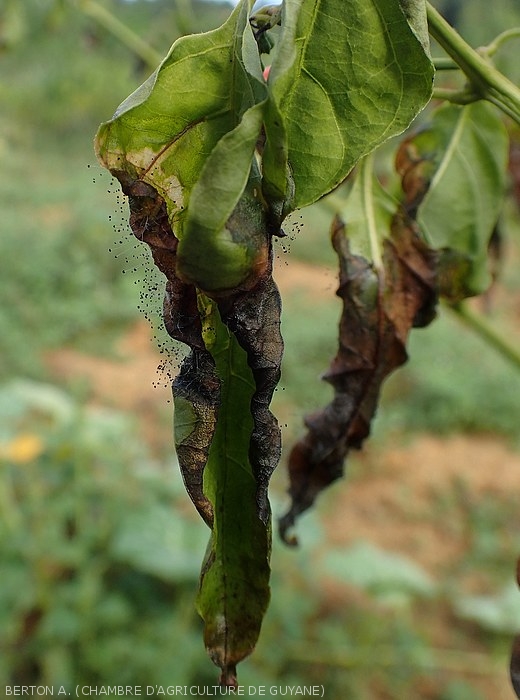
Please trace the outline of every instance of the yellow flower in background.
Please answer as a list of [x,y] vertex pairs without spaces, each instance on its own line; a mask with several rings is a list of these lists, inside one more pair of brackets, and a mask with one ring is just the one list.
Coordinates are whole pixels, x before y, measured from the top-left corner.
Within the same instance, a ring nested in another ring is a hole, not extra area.
[[40,437],[33,434],[27,433],[25,434],[20,434],[10,441],[0,443],[0,459],[9,461],[20,464],[29,462],[40,456],[44,449],[44,444]]

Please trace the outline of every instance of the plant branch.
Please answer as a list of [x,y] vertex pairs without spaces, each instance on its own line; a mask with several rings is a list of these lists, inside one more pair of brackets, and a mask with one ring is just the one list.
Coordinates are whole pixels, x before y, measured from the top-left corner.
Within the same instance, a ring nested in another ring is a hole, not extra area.
[[449,55],[461,68],[470,82],[474,91],[500,108],[520,124],[520,89],[511,81],[493,66],[477,51],[472,48],[429,2],[427,2],[427,15],[430,34],[445,50]]
[[520,353],[517,348],[509,343],[480,315],[472,311],[466,303],[460,303],[455,305],[448,305],[448,308],[462,321],[493,348],[506,359],[513,364],[516,368],[520,370]]
[[516,39],[520,38],[520,27],[515,27],[501,33],[488,45],[484,49],[485,55],[490,57],[494,55],[501,47],[505,43],[511,39]]
[[436,71],[447,70],[460,70],[459,65],[449,57],[436,57],[432,59]]
[[481,96],[467,89],[459,90],[440,88],[434,88],[432,98],[435,99],[444,100],[454,104],[464,105],[473,103],[481,99]]
[[155,69],[162,60],[162,56],[130,28],[113,15],[109,10],[102,6],[95,0],[82,0],[79,5],[82,12],[96,21],[124,44],[128,48],[141,59],[153,70]]

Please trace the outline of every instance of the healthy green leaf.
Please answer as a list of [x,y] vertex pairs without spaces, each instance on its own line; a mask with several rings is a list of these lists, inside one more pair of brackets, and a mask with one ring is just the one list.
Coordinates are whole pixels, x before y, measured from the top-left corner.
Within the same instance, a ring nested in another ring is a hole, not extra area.
[[[403,131],[429,99],[432,90],[433,70],[429,57],[409,24],[397,0],[378,0],[368,3],[364,0],[285,0],[282,21],[282,34],[269,77],[269,87],[285,123],[288,157],[295,188],[293,208],[310,204],[331,190],[341,182],[359,159],[385,140]],[[280,174],[270,165],[276,161],[269,152],[271,146],[268,140],[266,147],[264,174],[267,183],[275,182]],[[270,117],[266,124],[267,134],[271,128]]]
[[398,156],[398,168],[403,176],[403,187],[407,196],[407,203],[415,207],[417,222],[428,245],[443,252],[440,262],[439,275],[440,293],[452,299],[479,293],[486,289],[490,281],[487,259],[488,244],[502,205],[508,152],[508,138],[504,125],[494,109],[480,102],[462,107],[449,105],[439,108],[434,114],[430,126],[403,143]]
[[429,36],[426,9],[426,0],[399,0],[402,9],[412,29],[418,38],[427,53],[429,53]]
[[205,644],[212,659],[222,670],[221,682],[227,685],[236,683],[236,664],[253,651],[259,634],[261,623],[269,601],[269,565],[271,534],[269,517],[265,522],[259,517],[257,502],[257,485],[249,457],[250,442],[254,426],[251,410],[251,402],[256,390],[256,384],[245,353],[234,336],[222,322],[216,304],[202,295],[199,300],[203,322],[203,335],[205,343],[215,362],[216,370],[221,382],[221,397],[218,420],[204,473],[204,493],[213,505],[214,517],[212,533],[202,571],[197,607],[205,623]]

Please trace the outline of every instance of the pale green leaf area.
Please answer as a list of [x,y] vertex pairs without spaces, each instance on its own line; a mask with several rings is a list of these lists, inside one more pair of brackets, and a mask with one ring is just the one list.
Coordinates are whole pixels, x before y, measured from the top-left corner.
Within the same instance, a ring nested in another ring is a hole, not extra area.
[[345,223],[351,252],[373,261],[376,267],[381,267],[382,242],[388,236],[393,218],[398,208],[398,202],[385,191],[374,174],[372,156],[368,157],[362,161],[358,170],[351,190],[345,203],[340,212],[341,217]]
[[367,542],[360,541],[354,543],[349,547],[340,551],[331,550],[326,554],[324,564],[326,571],[343,582],[362,588],[375,594],[384,595],[393,592],[406,593],[421,596],[432,596],[436,590],[436,585],[427,572],[411,560],[399,554],[384,551],[378,547]]
[[454,601],[455,611],[461,618],[475,622],[485,629],[495,632],[508,633],[517,633],[520,629],[520,595],[517,585],[512,582],[495,595],[469,596],[465,595]]
[[508,154],[508,137],[504,126],[497,112],[481,102],[464,107],[446,106],[438,110],[433,121],[432,130],[443,154],[432,180],[430,187],[418,211],[418,221],[429,245],[438,249],[449,248],[459,252],[471,261],[471,272],[465,283],[469,293],[476,294],[486,289],[489,284],[489,276],[487,262],[487,245],[502,206],[505,186],[505,172]]
[[360,0],[346,3],[342,0],[303,1],[287,0],[285,10],[281,43],[294,41],[294,51],[282,50],[275,56],[269,83],[286,124],[289,160],[295,185],[294,208],[312,203],[339,184],[359,159],[385,140],[403,131],[429,99],[432,90],[433,70],[429,57],[409,25],[397,0],[374,0],[370,3]]
[[202,571],[197,607],[205,623],[205,644],[212,659],[227,675],[228,669],[231,675],[236,664],[254,649],[269,599],[269,562],[271,542],[270,522],[264,523],[259,518],[256,497],[257,487],[248,455],[253,423],[250,408],[251,400],[255,392],[255,382],[244,351],[228,328],[221,321],[216,304],[201,295],[199,301],[203,318],[203,337],[207,348],[213,356],[221,383],[221,400],[219,415],[204,474],[204,493],[213,505],[214,515],[213,529]]
[[111,544],[111,553],[115,560],[134,566],[166,581],[175,580],[193,581],[196,577],[200,566],[200,552],[204,550],[205,539],[206,535],[203,528],[197,528],[187,519],[178,519],[173,528],[171,508],[163,504],[147,505],[135,510],[120,524]]

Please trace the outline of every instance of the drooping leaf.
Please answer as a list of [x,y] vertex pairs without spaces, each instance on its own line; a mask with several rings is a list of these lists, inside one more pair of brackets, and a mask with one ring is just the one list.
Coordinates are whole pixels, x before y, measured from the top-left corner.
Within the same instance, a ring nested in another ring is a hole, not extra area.
[[[282,33],[269,76],[270,92],[285,123],[288,159],[294,183],[293,209],[312,203],[338,185],[361,157],[389,138],[403,131],[428,100],[432,91],[433,68],[426,51],[410,26],[398,0],[378,0],[368,3],[363,0],[285,0],[282,18]],[[271,144],[268,139],[264,159],[264,176],[268,184],[273,182],[273,189],[280,189],[280,170],[273,165],[279,160],[270,153]],[[277,114],[267,112],[266,133],[270,131]],[[417,17],[425,14],[424,2],[415,2],[414,7]]]
[[427,245],[442,252],[439,262],[439,293],[454,301],[484,291],[491,283],[487,255],[489,242],[500,212],[505,188],[505,171],[508,153],[508,138],[504,125],[495,110],[481,102],[462,107],[447,105],[438,109],[425,129],[404,141],[397,155],[397,167],[402,177],[408,211],[416,218]]
[[212,659],[222,670],[221,685],[236,685],[236,665],[254,649],[269,598],[270,519],[268,512],[261,519],[257,505],[257,484],[248,455],[254,424],[250,408],[257,386],[247,360],[247,355],[237,342],[236,338],[222,322],[215,302],[200,297],[203,315],[203,334],[206,345],[213,359],[221,385],[219,416],[204,472],[204,493],[213,506],[214,517],[210,542],[202,570],[197,606],[205,624],[205,644]]
[[[259,230],[266,208],[251,172],[254,148],[261,129],[263,106],[267,95],[257,48],[248,20],[253,0],[242,0],[225,24],[212,32],[184,37],[177,41],[155,73],[119,107],[113,119],[100,126],[96,139],[96,148],[99,159],[119,180],[149,184],[165,202],[172,232],[181,243],[178,253],[178,276],[211,293],[234,288],[265,270],[269,243]],[[243,228],[244,219],[251,213],[254,221],[246,232]]]
[[280,533],[287,543],[294,544],[288,533],[298,515],[310,507],[319,493],[343,474],[344,464],[350,448],[360,448],[370,431],[370,426],[377,407],[381,386],[386,377],[407,360],[406,342],[409,331],[415,323],[422,325],[431,318],[431,309],[435,299],[435,256],[419,238],[411,220],[397,214],[392,223],[391,235],[384,242],[382,268],[377,270],[364,258],[351,254],[348,232],[338,219],[333,226],[332,241],[340,261],[340,285],[337,293],[344,301],[340,323],[338,352],[324,378],[334,386],[334,400],[324,409],[306,417],[307,432],[291,450],[288,462],[292,503],[288,512],[280,521]]
[[247,287],[249,278],[255,283],[264,274],[268,263],[270,238],[266,229],[266,209],[261,197],[261,183],[252,166],[254,151],[262,123],[262,106],[258,105],[248,110],[239,125],[220,140],[206,161],[199,180],[193,188],[190,205],[178,251],[178,273],[184,280],[193,282],[202,289],[213,292]]
[[167,279],[163,313],[166,330],[173,337],[192,348],[173,383],[175,414],[175,439],[180,468],[187,491],[201,516],[212,530],[210,545],[202,573],[198,607],[205,621],[205,639],[211,657],[222,669],[222,683],[234,683],[236,664],[254,648],[269,596],[270,509],[267,493],[269,478],[280,457],[280,429],[268,406],[279,377],[283,345],[280,333],[280,297],[271,276],[272,252],[267,268],[253,289],[236,292],[213,301],[177,276],[178,241],[171,231],[165,202],[150,185],[122,177],[124,191],[129,195],[131,227],[136,237],[149,245],[155,262]]

